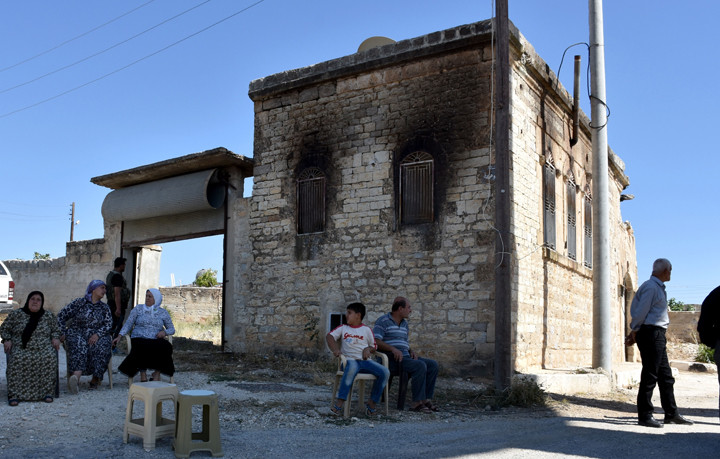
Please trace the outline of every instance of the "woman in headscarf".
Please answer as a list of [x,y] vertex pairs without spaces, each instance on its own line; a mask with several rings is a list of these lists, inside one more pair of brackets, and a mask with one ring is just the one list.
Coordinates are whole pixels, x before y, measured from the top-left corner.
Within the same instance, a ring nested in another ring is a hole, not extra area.
[[88,388],[95,389],[100,385],[111,357],[111,336],[112,318],[109,307],[101,300],[106,292],[106,284],[100,280],[92,280],[88,286],[84,296],[76,299],[62,309],[58,315],[58,321],[61,333],[61,341],[65,341],[67,348],[68,370],[71,374],[68,380],[68,390],[75,395],[78,391],[79,380],[82,375],[93,375]]
[[16,406],[21,401],[43,400],[48,403],[53,402],[57,373],[57,353],[60,343],[60,332],[54,314],[44,309],[44,295],[39,291],[33,291],[28,296],[23,308],[11,311],[0,327],[0,335],[4,344],[4,350],[8,357],[6,373],[8,388],[8,401],[10,406]]
[[131,312],[126,322],[113,342],[115,344],[132,330],[131,337],[131,351],[117,369],[131,378],[140,372],[141,382],[147,381],[146,369],[154,369],[153,380],[159,380],[161,373],[170,376],[174,375],[174,366],[172,358],[172,346],[164,337],[174,334],[175,330],[169,314],[166,310],[160,307],[163,296],[158,289],[152,288],[147,290],[144,304],[138,304]]

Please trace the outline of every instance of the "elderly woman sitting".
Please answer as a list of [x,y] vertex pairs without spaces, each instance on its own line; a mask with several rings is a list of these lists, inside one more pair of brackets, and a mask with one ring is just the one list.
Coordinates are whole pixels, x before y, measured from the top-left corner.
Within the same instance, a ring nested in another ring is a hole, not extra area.
[[106,284],[100,280],[93,280],[87,287],[85,296],[76,299],[62,309],[58,315],[58,321],[62,335],[61,340],[67,344],[68,373],[72,373],[68,381],[68,386],[70,393],[77,394],[79,380],[82,375],[93,375],[88,388],[93,389],[98,387],[108,366],[111,355],[111,336],[112,318],[108,305],[101,301],[106,292]]
[[29,295],[23,308],[11,311],[0,327],[0,332],[8,358],[6,371],[8,387],[8,401],[10,406],[16,406],[21,401],[43,400],[48,403],[53,402],[57,373],[57,350],[60,344],[59,338],[60,334],[56,319],[52,313],[44,309],[44,295],[39,291],[33,291]]
[[131,312],[126,322],[113,342],[115,344],[132,329],[130,353],[118,367],[119,371],[131,378],[141,371],[141,382],[147,381],[146,370],[150,368],[155,370],[152,376],[154,380],[159,380],[161,373],[170,376],[174,375],[174,366],[172,358],[173,347],[164,337],[174,334],[175,330],[169,314],[166,310],[160,307],[162,300],[162,294],[158,289],[152,288],[147,290],[144,304],[138,304]]

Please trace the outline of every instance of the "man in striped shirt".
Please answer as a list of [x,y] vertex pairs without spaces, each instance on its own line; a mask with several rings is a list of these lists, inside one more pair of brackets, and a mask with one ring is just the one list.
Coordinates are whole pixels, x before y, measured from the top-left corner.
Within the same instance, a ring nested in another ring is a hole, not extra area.
[[419,357],[417,353],[410,348],[408,337],[409,329],[407,319],[412,311],[411,303],[405,297],[397,297],[394,301],[390,312],[380,317],[376,322],[373,330],[378,350],[389,355],[390,359],[390,371],[396,371],[401,361],[403,370],[411,377],[412,399],[411,410],[426,413],[438,410],[437,406],[433,404],[432,399],[439,368],[437,362],[433,360]]

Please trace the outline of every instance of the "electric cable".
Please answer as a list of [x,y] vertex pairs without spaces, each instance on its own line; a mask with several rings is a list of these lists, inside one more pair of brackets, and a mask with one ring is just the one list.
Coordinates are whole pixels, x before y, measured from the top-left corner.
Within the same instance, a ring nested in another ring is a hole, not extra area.
[[264,2],[266,0],[259,0],[254,3],[214,23],[160,49],[136,60],[124,66],[114,70],[94,79],[60,93],[37,102],[15,110],[1,114],[0,119],[7,117],[12,115],[43,104],[68,94],[111,76],[139,63],[147,59],[163,52],[214,27]]
[[9,70],[49,53],[57,49],[102,28],[146,6],[155,1],[156,0],[150,0],[145,3],[122,14],[106,22],[87,31],[65,41],[57,45],[30,57],[9,66],[0,69],[0,73]]
[[128,38],[112,45],[102,50],[85,57],[70,64],[65,65],[54,70],[14,86],[0,90],[0,95],[10,91],[27,85],[59,72],[75,66],[92,58],[96,57],[147,33],[165,24],[186,14],[195,9],[208,3],[213,0],[205,0],[205,1],[163,21]]

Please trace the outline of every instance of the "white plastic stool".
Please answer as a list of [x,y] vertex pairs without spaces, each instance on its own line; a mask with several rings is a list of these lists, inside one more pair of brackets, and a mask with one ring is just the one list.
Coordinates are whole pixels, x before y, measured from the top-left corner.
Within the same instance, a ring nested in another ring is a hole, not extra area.
[[[198,451],[210,451],[213,457],[224,456],[221,445],[219,422],[218,397],[214,392],[205,390],[187,390],[179,393],[177,403],[174,447],[176,458],[188,458],[191,452]],[[192,405],[202,405],[203,416],[201,432],[192,432]]]
[[[166,436],[173,436],[175,432],[175,420],[162,417],[162,401],[170,400],[175,408],[178,397],[177,385],[154,381],[149,382],[137,383],[130,386],[126,411],[126,418],[123,431],[123,442],[127,444],[130,434],[142,437],[144,449],[148,451],[155,448],[156,439]],[[144,404],[144,418],[132,418],[134,400],[142,400]]]

